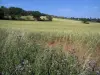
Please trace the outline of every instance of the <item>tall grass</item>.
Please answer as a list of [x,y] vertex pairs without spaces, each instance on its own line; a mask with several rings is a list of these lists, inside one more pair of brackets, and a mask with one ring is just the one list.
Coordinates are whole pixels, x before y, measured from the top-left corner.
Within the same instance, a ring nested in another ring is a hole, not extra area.
[[64,34],[56,33],[31,33],[19,31],[11,30],[0,29],[0,73],[3,75],[95,75],[100,72],[99,71],[98,67],[100,62],[99,49],[100,42],[99,37],[100,39],[100,35],[99,33],[95,34],[90,33],[88,34],[84,33],[82,34],[74,33],[76,34],[70,33],[62,33]]

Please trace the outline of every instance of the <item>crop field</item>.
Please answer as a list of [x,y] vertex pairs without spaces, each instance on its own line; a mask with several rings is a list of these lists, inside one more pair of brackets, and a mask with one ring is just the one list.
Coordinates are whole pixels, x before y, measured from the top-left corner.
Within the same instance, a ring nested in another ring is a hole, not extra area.
[[47,22],[27,21],[22,21],[0,20],[0,73],[2,73],[4,75],[95,75],[100,74],[99,71],[100,73],[100,23],[94,23],[90,22],[90,24],[84,24],[80,21],[69,20],[59,19],[54,18],[52,22]]

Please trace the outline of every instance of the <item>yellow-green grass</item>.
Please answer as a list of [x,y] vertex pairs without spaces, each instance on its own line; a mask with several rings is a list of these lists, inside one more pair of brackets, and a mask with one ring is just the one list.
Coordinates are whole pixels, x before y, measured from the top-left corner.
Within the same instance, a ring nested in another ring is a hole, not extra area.
[[[25,32],[13,30],[0,29],[0,56],[1,54],[0,61],[0,72],[1,72],[5,75],[33,75],[31,74],[35,73],[35,75],[48,75],[47,72],[49,69],[49,73],[52,75],[59,75],[58,72],[59,70],[60,75],[92,75],[90,74],[97,75],[92,73],[95,72],[99,71],[97,70],[93,71],[93,69],[97,69],[100,65],[100,43],[100,34],[88,34],[80,35],[72,33],[67,33],[64,35],[49,33],[48,34],[44,33],[29,32]],[[88,66],[89,63],[93,65]],[[95,61],[96,63],[96,64],[94,63]],[[94,64],[91,63],[93,62]],[[94,65],[96,66],[93,66]]]
[[79,32],[77,33],[84,32],[100,32],[100,23],[91,23],[90,21],[90,24],[84,24],[80,21],[69,20],[59,19],[54,18],[52,22],[45,22],[31,21],[19,21],[5,20],[0,20],[0,28],[15,29],[25,30],[26,32],[26,30],[30,31],[34,31],[39,32],[39,31],[50,32]]
[[[100,66],[100,33],[99,35],[100,29],[100,25],[99,23],[95,23],[85,24],[81,23],[81,21],[66,20],[62,19],[58,19],[54,18],[52,22],[48,22],[28,21],[20,21],[4,20],[0,20],[0,50],[1,54],[0,61],[3,61],[1,62],[0,63],[0,72],[4,73],[6,75],[30,75],[34,73],[36,74],[34,75],[49,75],[47,71],[49,70],[49,73],[52,75],[58,75],[58,73],[59,71],[59,75],[89,75],[93,74],[94,75],[91,70],[96,69],[97,69],[97,66]],[[94,67],[93,64],[89,66],[88,66],[90,61],[90,64],[95,61],[96,63]],[[24,64],[24,70],[21,71],[19,70],[23,68],[23,62],[26,62],[26,64]],[[91,73],[92,74],[87,74],[87,72]],[[93,71],[95,72],[99,71],[97,70]],[[18,30],[20,31],[15,31]],[[48,33],[43,33],[46,32]],[[64,32],[66,33],[61,33]],[[29,67],[26,66],[28,65]],[[71,54],[71,58],[70,56]]]

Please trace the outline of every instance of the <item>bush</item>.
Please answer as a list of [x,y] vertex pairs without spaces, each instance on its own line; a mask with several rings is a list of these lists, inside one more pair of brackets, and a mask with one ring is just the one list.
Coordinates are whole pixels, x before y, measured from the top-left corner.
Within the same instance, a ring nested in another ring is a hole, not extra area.
[[31,21],[32,20],[30,16],[26,16],[24,19],[27,21]]
[[16,16],[15,15],[11,15],[11,19],[14,20],[16,20]]
[[86,19],[82,19],[82,22],[85,24],[89,24],[88,20]]
[[53,18],[51,16],[47,16],[45,17],[49,20],[47,21],[52,21]]

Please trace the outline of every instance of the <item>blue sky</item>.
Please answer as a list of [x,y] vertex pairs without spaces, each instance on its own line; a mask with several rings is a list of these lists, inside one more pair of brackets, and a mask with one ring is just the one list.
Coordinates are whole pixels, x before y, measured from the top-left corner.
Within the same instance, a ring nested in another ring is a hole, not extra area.
[[70,17],[93,17],[100,18],[100,0],[0,0],[0,5],[3,5],[9,7],[11,6],[20,7],[26,10],[38,10],[44,13],[46,13],[54,15]]

